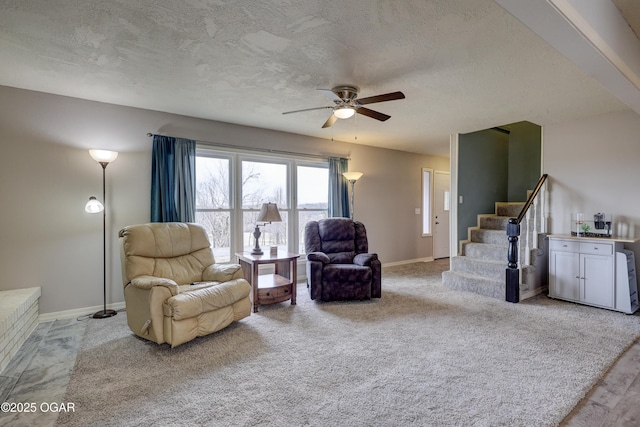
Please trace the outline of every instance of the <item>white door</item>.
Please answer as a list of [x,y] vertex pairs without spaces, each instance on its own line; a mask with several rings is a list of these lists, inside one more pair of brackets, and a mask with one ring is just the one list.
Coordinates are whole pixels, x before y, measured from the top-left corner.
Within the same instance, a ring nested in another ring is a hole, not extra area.
[[434,259],[449,257],[449,252],[450,248],[449,244],[450,222],[450,173],[435,171],[434,176],[434,224],[433,231]]

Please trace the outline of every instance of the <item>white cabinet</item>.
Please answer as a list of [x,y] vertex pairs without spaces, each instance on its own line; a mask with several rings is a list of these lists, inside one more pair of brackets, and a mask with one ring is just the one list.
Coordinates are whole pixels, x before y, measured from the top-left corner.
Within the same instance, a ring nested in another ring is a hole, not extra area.
[[580,253],[580,266],[581,294],[580,301],[586,304],[598,306],[611,309],[615,307],[613,306],[615,284],[614,267],[615,261],[613,256],[590,255]]
[[559,250],[550,250],[549,269],[549,296],[561,299],[578,302],[580,299],[580,283],[579,279],[580,275],[579,268],[580,265],[578,253]]
[[616,309],[616,260],[615,253],[623,250],[623,242],[615,241],[603,241],[603,239],[593,239],[564,237],[560,238],[549,236],[549,296],[555,298],[611,309]]

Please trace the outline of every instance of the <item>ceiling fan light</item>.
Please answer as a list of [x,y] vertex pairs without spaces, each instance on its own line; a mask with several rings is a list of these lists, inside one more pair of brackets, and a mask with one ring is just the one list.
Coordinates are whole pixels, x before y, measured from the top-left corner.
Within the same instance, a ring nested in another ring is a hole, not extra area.
[[351,107],[343,107],[335,110],[334,113],[335,116],[341,119],[347,119],[351,117],[355,114],[355,109]]

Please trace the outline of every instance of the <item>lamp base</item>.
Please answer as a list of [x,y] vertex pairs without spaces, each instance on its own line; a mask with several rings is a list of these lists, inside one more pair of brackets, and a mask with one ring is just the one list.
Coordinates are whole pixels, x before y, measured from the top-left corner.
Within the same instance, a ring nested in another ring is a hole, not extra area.
[[117,315],[117,311],[109,309],[105,310],[102,310],[95,313],[92,317],[92,318],[97,319],[112,317],[116,315]]
[[259,239],[261,235],[260,229],[259,228],[257,224],[256,225],[253,234],[253,235],[255,239],[255,245],[252,251],[251,252],[252,255],[261,255],[264,253],[263,252],[259,245]]

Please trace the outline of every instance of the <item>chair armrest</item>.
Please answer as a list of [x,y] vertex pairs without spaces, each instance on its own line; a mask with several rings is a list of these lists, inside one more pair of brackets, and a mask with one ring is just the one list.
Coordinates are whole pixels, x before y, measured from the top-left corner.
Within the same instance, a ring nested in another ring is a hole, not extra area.
[[322,277],[323,269],[325,264],[320,261],[316,261],[308,259],[306,263],[306,268],[307,286],[310,296],[312,300],[320,300],[322,295]]
[[371,266],[371,262],[378,260],[378,255],[374,253],[360,253],[355,256],[353,262],[354,264],[362,266]]
[[152,276],[139,276],[132,279],[130,285],[140,289],[148,290],[156,286],[160,286],[165,287],[169,290],[172,296],[178,295],[179,291],[178,286],[176,282],[170,279]]
[[319,261],[323,263],[323,264],[327,264],[331,263],[329,258],[325,253],[321,252],[311,252],[307,254],[307,260],[312,261]]
[[203,271],[202,278],[203,281],[228,282],[228,281],[241,278],[245,278],[239,264],[212,264]]

